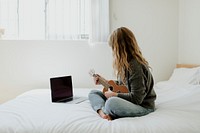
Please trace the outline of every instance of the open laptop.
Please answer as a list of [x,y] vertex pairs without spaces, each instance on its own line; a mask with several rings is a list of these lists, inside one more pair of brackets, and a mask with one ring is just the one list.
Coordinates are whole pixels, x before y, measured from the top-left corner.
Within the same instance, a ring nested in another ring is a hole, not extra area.
[[86,100],[88,98],[84,97],[75,97],[74,98],[73,93],[72,76],[64,76],[60,77],[56,77],[50,78],[51,95],[52,101],[53,102],[62,102],[75,103],[79,103]]

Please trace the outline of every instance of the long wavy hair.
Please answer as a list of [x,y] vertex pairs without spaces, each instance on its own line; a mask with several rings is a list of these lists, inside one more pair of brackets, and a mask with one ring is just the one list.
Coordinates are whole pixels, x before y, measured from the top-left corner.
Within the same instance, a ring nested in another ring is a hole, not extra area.
[[132,31],[125,27],[121,27],[117,29],[110,35],[109,45],[111,46],[113,52],[113,56],[114,60],[113,61],[113,65],[114,71],[117,76],[117,78],[120,78],[124,83],[125,81],[125,70],[130,71],[130,65],[129,63],[131,59],[135,59],[140,63],[144,65],[149,66],[148,62],[146,61],[144,57],[143,57],[137,42],[135,37]]

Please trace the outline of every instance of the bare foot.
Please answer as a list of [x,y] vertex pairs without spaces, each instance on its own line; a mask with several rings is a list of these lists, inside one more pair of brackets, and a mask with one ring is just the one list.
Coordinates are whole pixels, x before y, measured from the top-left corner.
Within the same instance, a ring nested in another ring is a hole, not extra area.
[[111,120],[112,120],[111,116],[106,114],[105,114],[101,109],[97,111],[101,118],[102,117],[104,119],[106,119],[110,121]]

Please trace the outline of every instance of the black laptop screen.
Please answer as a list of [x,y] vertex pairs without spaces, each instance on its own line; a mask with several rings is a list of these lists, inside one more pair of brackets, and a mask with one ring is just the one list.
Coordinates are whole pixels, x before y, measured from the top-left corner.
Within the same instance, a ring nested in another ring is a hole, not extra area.
[[67,101],[65,100],[69,99],[73,97],[72,80],[71,76],[67,76],[63,77],[59,77],[53,78],[50,79],[51,87],[52,102],[58,102]]

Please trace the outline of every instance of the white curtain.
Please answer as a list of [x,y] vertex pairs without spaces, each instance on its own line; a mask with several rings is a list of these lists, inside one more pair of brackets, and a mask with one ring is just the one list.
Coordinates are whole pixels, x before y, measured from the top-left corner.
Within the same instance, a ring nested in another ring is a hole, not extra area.
[[44,1],[42,0],[0,0],[0,27],[4,29],[5,33],[2,37],[2,39],[15,40],[37,40],[44,39],[44,13]]
[[109,0],[48,0],[47,7],[47,17],[46,38],[51,40],[52,39],[69,39],[71,40],[88,39],[92,42],[103,42],[107,41],[108,36],[109,32]]
[[91,23],[90,40],[92,42],[106,42],[108,40],[109,30],[109,0],[91,0]]
[[18,15],[19,21],[18,19],[19,39],[22,40],[43,40],[45,36],[45,21],[44,17],[45,15],[44,11],[45,5],[43,0],[18,0],[19,2]]
[[5,31],[4,39],[37,40],[88,40],[88,39],[92,42],[103,42],[107,41],[108,36],[109,32],[109,0],[0,0],[0,28],[3,28]]
[[0,29],[4,31],[4,34],[2,34],[2,38],[9,39],[16,39],[18,34],[18,22],[17,11],[18,3],[17,5],[17,0],[0,0]]
[[47,9],[46,7],[47,12],[47,16],[46,35],[46,39],[55,40],[53,39],[60,40],[71,40],[88,39],[89,35],[89,31],[87,27],[89,26],[89,8],[90,0],[48,0],[47,3]]

